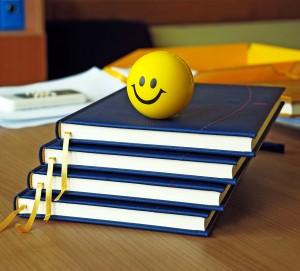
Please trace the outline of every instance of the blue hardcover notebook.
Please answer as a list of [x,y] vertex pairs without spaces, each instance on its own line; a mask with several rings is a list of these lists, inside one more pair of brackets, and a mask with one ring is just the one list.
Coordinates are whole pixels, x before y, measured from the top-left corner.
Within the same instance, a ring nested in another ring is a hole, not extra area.
[[[89,167],[107,171],[126,172],[133,174],[153,175],[171,177],[178,177],[186,179],[232,183],[236,183],[236,177],[248,158],[242,157],[208,154],[189,152],[183,152],[172,150],[157,150],[129,147],[78,143],[71,142],[69,146],[69,152],[68,163],[69,165]],[[62,152],[63,140],[59,139],[55,139],[41,147],[40,152],[40,158],[41,164],[48,163],[49,157],[55,157],[58,164],[62,164]]]
[[57,122],[56,129],[57,138],[63,137],[65,131],[72,131],[72,139],[91,141],[101,143],[130,146],[150,147],[200,152],[229,154],[239,156],[254,156],[256,147],[266,128],[273,119],[281,105],[279,100],[284,88],[276,87],[241,86],[226,85],[196,84],[194,95],[191,102],[183,112],[171,119],[165,120],[151,120],[139,114],[130,104],[125,88]]
[[[70,166],[68,170],[68,189],[65,193],[69,195],[117,199],[167,205],[171,205],[203,209],[223,211],[229,195],[232,186],[230,185],[208,182],[194,181],[177,178],[171,178],[155,176],[139,175],[135,175],[123,173],[89,170],[86,168],[75,168]],[[38,183],[42,182],[46,184],[47,165],[41,165],[29,173],[27,180],[29,189],[36,189]],[[58,193],[61,188],[61,167],[57,165],[54,168],[52,182],[52,189]]]
[[[64,195],[60,200],[52,203],[52,211],[51,220],[57,220],[78,222],[108,225],[150,230],[178,233],[202,236],[208,236],[211,232],[217,216],[217,212],[190,208],[170,206],[116,200]],[[34,200],[35,194],[35,190],[26,189],[16,196],[14,202],[14,208],[23,205],[28,206],[19,215],[26,218],[30,215]],[[43,218],[45,214],[45,195],[43,195],[37,213],[37,218]]]

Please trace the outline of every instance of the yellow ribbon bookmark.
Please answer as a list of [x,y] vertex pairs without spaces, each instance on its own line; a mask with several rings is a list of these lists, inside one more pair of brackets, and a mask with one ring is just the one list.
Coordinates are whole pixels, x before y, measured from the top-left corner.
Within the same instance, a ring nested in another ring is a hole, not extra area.
[[51,215],[52,199],[52,186],[53,170],[56,159],[57,158],[51,157],[48,160],[47,176],[46,193],[46,209],[45,214],[44,221],[48,221]]
[[43,183],[38,183],[37,185],[35,197],[34,203],[31,214],[26,224],[25,225],[17,224],[16,223],[16,228],[18,229],[20,233],[27,233],[30,231],[35,220],[39,205],[41,197],[41,195],[43,187]]
[[61,176],[61,191],[59,195],[55,198],[55,201],[59,201],[61,197],[67,189],[68,168],[68,159],[69,143],[71,136],[71,132],[66,131],[64,134],[63,147],[62,153],[63,157],[62,157]]
[[22,205],[16,210],[15,210],[8,215],[0,224],[0,232],[1,232],[6,229],[18,214],[23,210],[27,208],[27,206],[26,205]]
[[127,78],[122,74],[116,70],[113,69],[107,66],[103,68],[103,70],[112,76],[116,78],[125,83],[127,82]]

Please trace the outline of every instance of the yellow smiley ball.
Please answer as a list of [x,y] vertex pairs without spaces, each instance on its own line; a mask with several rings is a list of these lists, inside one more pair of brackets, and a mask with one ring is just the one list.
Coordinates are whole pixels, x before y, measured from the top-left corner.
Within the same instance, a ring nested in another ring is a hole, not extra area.
[[131,68],[127,81],[127,93],[130,101],[136,110],[147,117],[157,119],[163,119],[171,117],[183,110],[192,98],[194,87],[193,77],[190,69],[186,63],[179,57],[172,53],[164,51],[156,51],[147,54],[138,59]]

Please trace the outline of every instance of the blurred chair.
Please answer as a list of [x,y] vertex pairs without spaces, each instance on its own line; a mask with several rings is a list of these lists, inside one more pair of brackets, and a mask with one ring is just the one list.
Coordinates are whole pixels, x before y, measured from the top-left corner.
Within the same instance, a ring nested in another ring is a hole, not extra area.
[[48,44],[48,79],[58,78],[78,73],[83,71],[93,66],[102,67],[132,51],[138,48],[149,47],[153,47],[153,45],[148,28],[145,24],[139,22],[119,21],[56,21],[47,23],[46,28]]

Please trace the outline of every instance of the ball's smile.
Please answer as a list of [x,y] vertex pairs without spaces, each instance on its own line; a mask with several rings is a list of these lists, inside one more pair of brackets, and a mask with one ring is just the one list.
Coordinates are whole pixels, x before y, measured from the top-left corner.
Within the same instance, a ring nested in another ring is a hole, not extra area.
[[152,104],[156,102],[164,92],[165,93],[167,92],[161,89],[160,90],[156,96],[152,99],[148,100],[145,100],[140,97],[139,96],[136,90],[135,84],[133,84],[132,87],[134,91],[134,93],[136,97],[141,103],[149,105],[150,104]]

